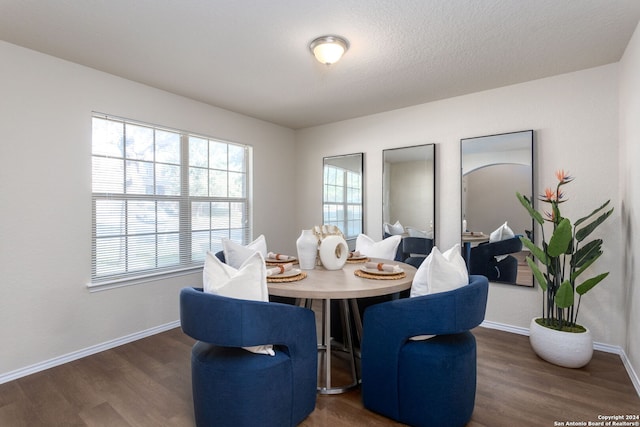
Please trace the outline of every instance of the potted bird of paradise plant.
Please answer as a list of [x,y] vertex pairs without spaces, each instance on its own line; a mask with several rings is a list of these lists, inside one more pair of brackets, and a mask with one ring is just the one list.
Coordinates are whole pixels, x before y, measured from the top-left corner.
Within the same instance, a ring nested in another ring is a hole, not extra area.
[[[533,349],[540,357],[552,363],[562,366],[576,368],[586,365],[592,357],[593,343],[589,329],[577,323],[581,297],[607,277],[608,271],[586,279],[582,276],[602,254],[603,239],[588,239],[592,232],[612,214],[613,208],[608,209],[609,200],[586,216],[572,223],[569,219],[562,216],[560,205],[568,200],[562,188],[575,179],[560,169],[556,174],[558,182],[555,189],[547,188],[538,200],[550,206],[548,210],[544,210],[544,214],[534,209],[532,201],[517,192],[517,197],[541,230],[541,241],[539,247],[526,237],[521,237],[522,244],[528,248],[535,259],[528,257],[527,262],[533,273],[535,279],[543,292],[541,317],[532,319],[530,327],[530,341]],[[544,223],[551,224],[551,231],[548,241]]]

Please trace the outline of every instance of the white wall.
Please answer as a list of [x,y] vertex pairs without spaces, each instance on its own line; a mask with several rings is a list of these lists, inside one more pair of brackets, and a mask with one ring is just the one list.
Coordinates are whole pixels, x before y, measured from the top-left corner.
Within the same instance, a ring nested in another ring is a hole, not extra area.
[[[296,135],[296,168],[298,201],[297,220],[298,228],[308,227],[321,221],[321,165],[323,156],[361,151],[365,152],[365,232],[377,239],[381,238],[382,149],[436,142],[437,146],[436,209],[436,244],[445,250],[460,241],[460,139],[478,136],[535,129],[535,185],[537,190],[555,184],[554,171],[560,167],[570,171],[577,179],[565,189],[571,201],[562,206],[568,217],[576,218],[591,211],[609,197],[616,208],[613,216],[595,232],[605,238],[604,253],[596,271],[611,271],[607,280],[590,292],[582,303],[579,320],[592,329],[596,341],[616,345],[624,345],[626,333],[621,267],[620,225],[619,178],[616,172],[618,164],[618,65],[613,64],[592,69],[411,107],[298,131]],[[531,318],[541,312],[541,290],[492,283],[486,320],[527,328]]]
[[[435,200],[433,178],[434,174],[433,161],[420,161],[387,163],[390,181],[387,192],[389,209],[388,222],[392,224],[398,221],[405,227],[412,227],[426,232],[430,232],[430,226],[433,222],[433,201]],[[415,191],[422,188],[424,191]]]
[[197,102],[6,43],[0,42],[0,193],[0,368],[0,375],[117,338],[175,321],[179,318],[178,292],[184,286],[201,284],[201,274],[93,293],[88,292],[86,285],[90,281],[91,227],[91,112],[96,111],[254,145],[254,235],[265,233],[269,247],[282,252],[294,250],[297,233],[290,224],[294,223],[293,199],[275,183],[294,183],[294,133],[290,130]]
[[516,191],[529,196],[531,192],[531,165],[505,164],[496,164],[475,170],[463,178],[463,195],[462,204],[466,217],[468,231],[479,231],[489,234],[507,222],[512,231],[516,234],[526,235],[524,230],[532,230],[532,219],[515,196]]
[[637,374],[640,375],[640,267],[638,254],[640,250],[640,169],[637,164],[640,156],[640,25],[639,23],[620,63],[620,131],[621,153],[620,157],[622,236],[621,240],[623,259],[623,275],[621,279],[624,291],[626,318],[629,328],[626,343],[626,352]]

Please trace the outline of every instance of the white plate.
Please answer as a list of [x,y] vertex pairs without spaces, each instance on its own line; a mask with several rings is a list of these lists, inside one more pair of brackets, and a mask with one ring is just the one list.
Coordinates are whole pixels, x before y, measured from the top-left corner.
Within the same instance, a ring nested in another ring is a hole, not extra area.
[[351,260],[355,261],[359,260],[363,260],[368,258],[368,256],[364,255],[360,255],[362,256],[354,257],[348,257],[347,260]]
[[300,274],[302,270],[295,268],[292,269],[283,273],[269,276],[266,277],[275,278],[283,278],[292,277]]
[[362,268],[361,266],[361,270],[367,273],[377,275],[397,275],[402,273],[404,269],[400,268],[399,270],[395,271],[383,271],[376,269],[367,268],[363,266]]

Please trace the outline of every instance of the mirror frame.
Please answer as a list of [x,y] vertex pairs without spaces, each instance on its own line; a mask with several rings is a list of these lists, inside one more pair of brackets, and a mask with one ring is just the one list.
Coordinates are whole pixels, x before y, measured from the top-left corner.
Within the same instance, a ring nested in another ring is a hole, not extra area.
[[[465,177],[470,171],[465,173],[465,144],[475,144],[482,143],[482,140],[495,142],[500,139],[519,134],[526,135],[529,150],[528,159],[531,171],[530,174],[530,183],[527,196],[530,200],[534,200],[535,188],[535,135],[533,130],[525,130],[468,138],[464,138],[460,140],[460,168],[461,190],[461,236],[462,236],[464,220],[466,219],[465,204]],[[535,242],[534,222],[523,207],[521,207],[517,201],[514,188],[513,198],[517,205],[521,210],[523,219],[521,223],[527,222],[529,229],[525,228],[524,231],[531,240]],[[471,171],[494,165],[515,164],[525,165],[527,163],[515,161],[511,162],[503,160],[493,162],[488,162],[485,164],[476,165]],[[526,287],[534,287],[533,275],[531,272],[530,280],[526,280],[526,283],[510,282],[504,281],[492,280],[493,282]],[[470,246],[472,243],[463,241],[462,244],[465,249],[465,257],[470,256]],[[519,263],[518,269],[520,274],[521,268],[524,268],[526,277],[530,277],[526,270],[529,268]],[[489,232],[494,230],[478,230],[476,231]],[[522,230],[514,230],[516,235]]]
[[[322,224],[335,224],[330,222],[325,222],[326,179],[325,173],[327,165],[331,165],[330,161],[332,160],[341,159],[346,160],[350,158],[355,158],[358,163],[360,170],[360,214],[360,233],[364,233],[365,221],[365,153],[362,152],[323,157],[322,172],[322,219]],[[350,248],[355,245],[355,240],[358,233],[353,236],[349,235],[348,230],[344,230],[343,226],[339,226],[349,244]],[[346,199],[347,195],[345,182],[344,203],[345,207],[348,203]],[[348,221],[345,215],[344,222]]]
[[[437,168],[436,161],[436,143],[429,143],[424,144],[384,149],[382,155],[382,228],[382,234],[385,235],[384,226],[385,222],[392,222],[391,218],[387,220],[385,217],[386,209],[387,207],[385,203],[385,187],[387,180],[387,175],[388,171],[386,170],[387,160],[387,153],[399,153],[403,150],[410,152],[415,150],[431,148],[432,161],[433,165],[431,194],[433,195],[431,202],[431,224],[424,223],[427,233],[432,232],[431,238],[435,246],[436,236],[436,189]],[[405,227],[418,226],[422,224],[401,224]],[[400,220],[396,218],[395,220]]]

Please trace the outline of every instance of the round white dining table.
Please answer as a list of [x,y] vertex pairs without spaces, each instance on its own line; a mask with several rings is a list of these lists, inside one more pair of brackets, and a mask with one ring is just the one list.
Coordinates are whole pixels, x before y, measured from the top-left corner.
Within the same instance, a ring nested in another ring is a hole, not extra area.
[[397,265],[404,271],[403,277],[381,276],[377,278],[370,278],[360,277],[355,274],[356,270],[361,269],[366,263],[349,262],[340,270],[328,270],[318,265],[312,270],[301,270],[307,274],[306,278],[298,281],[282,283],[268,283],[269,295],[294,298],[301,300],[323,300],[323,330],[322,343],[318,349],[325,351],[324,364],[324,382],[319,381],[318,392],[322,394],[335,394],[344,392],[358,385],[357,374],[355,370],[354,351],[351,341],[351,336],[348,318],[344,319],[347,325],[346,337],[349,342],[347,346],[352,358],[352,376],[354,380],[350,385],[334,387],[331,382],[331,300],[340,300],[343,310],[343,316],[349,316],[348,301],[351,305],[351,311],[358,336],[361,337],[362,325],[358,308],[356,302],[358,298],[395,294],[410,288],[417,269],[408,264],[390,260],[376,259],[369,259],[373,262]]

